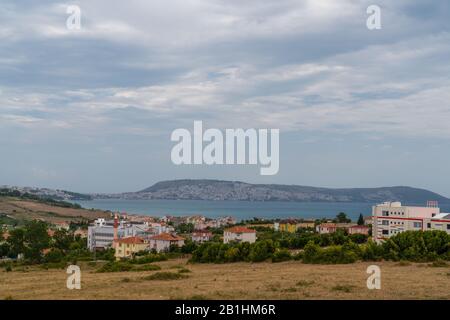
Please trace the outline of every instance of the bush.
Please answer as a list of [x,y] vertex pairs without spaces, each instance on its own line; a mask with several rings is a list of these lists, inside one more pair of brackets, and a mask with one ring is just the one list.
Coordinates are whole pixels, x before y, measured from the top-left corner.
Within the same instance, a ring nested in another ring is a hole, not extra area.
[[100,268],[97,271],[98,273],[115,272],[140,271],[150,271],[161,270],[161,267],[157,265],[150,265],[152,264],[144,265],[134,265],[130,263],[127,261],[118,261],[114,262],[109,262],[105,264]]
[[130,263],[137,264],[145,264],[154,262],[165,261],[168,259],[167,255],[165,254],[150,253],[142,256],[138,256],[131,260],[129,260]]
[[133,267],[134,266],[129,263],[125,262],[108,262],[98,269],[96,272],[100,273],[113,272],[119,272],[130,271]]
[[170,272],[158,272],[151,275],[147,276],[142,279],[147,280],[175,280],[188,278],[188,276],[183,274]]
[[358,251],[354,246],[354,244],[347,244],[343,246],[333,246],[326,248],[321,248],[316,244],[311,242],[306,245],[303,255],[303,262],[306,263],[329,264],[344,264],[356,262],[359,258]]
[[157,265],[153,265],[149,264],[148,265],[144,265],[132,266],[134,267],[130,270],[133,271],[152,271],[161,270],[161,267]]
[[250,261],[255,262],[261,262],[266,260],[272,257],[273,253],[275,252],[275,248],[273,243],[271,239],[266,241],[261,241],[254,243],[251,247],[249,257]]
[[278,262],[287,261],[292,259],[292,257],[290,253],[287,249],[280,249],[276,250],[272,257],[272,262]]
[[64,260],[64,256],[63,252],[59,249],[55,248],[53,248],[45,255],[44,260],[45,262],[50,263],[56,263],[60,262]]

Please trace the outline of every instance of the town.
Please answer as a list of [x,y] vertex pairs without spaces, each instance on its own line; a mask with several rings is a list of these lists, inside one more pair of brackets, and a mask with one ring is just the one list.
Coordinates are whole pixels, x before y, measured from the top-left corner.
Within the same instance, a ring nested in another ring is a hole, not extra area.
[[[1,217],[2,225],[0,236],[0,280],[8,295],[4,297],[33,297],[31,289],[64,277],[66,268],[75,266],[83,272],[82,282],[89,284],[87,292],[83,290],[83,297],[123,298],[123,294],[138,298],[179,298],[196,299],[213,298],[309,298],[306,287],[320,297],[336,297],[341,290],[352,293],[353,288],[365,283],[348,278],[348,273],[365,275],[368,264],[382,265],[392,272],[408,275],[408,280],[398,276],[390,279],[390,285],[399,289],[383,293],[393,298],[399,295],[412,298],[415,293],[397,286],[406,281],[416,281],[425,277],[441,282],[450,258],[450,214],[441,212],[437,202],[431,201],[422,207],[405,206],[398,202],[386,202],[373,206],[371,215],[360,215],[354,222],[343,212],[339,212],[334,218],[314,219],[299,218],[273,219],[255,218],[239,221],[230,216],[211,219],[202,215],[157,217],[116,212],[98,212],[95,219],[80,218],[70,221],[55,221],[31,220],[18,225],[9,224],[9,216]],[[64,291],[64,281],[58,280],[49,287],[45,297],[54,297],[57,291],[59,297],[76,297]],[[421,282],[421,288],[431,290],[433,298],[449,293],[439,285],[428,288],[427,282]],[[327,271],[334,274],[328,293],[323,291],[322,278]],[[30,284],[30,292],[17,285],[30,276],[34,279]],[[246,281],[252,287],[247,291],[241,290],[241,281]],[[439,268],[440,272],[433,272],[419,265]],[[364,286],[357,291],[365,297],[369,297]],[[71,213],[78,214],[86,210],[70,208]],[[118,280],[121,290],[114,289]],[[297,279],[293,286],[291,278]]]
[[[372,216],[360,216],[357,222],[353,222],[343,213],[338,214],[335,219],[297,219],[293,218],[273,220],[259,219],[238,222],[233,217],[229,216],[213,219],[200,215],[180,217],[173,216],[155,217],[122,213],[111,213],[111,219],[97,218],[88,225],[76,226],[63,222],[48,225],[47,233],[51,238],[57,230],[71,231],[73,237],[85,238],[88,251],[97,252],[112,249],[116,260],[133,258],[137,254],[144,252],[167,253],[184,247],[188,244],[197,245],[210,242],[219,242],[224,244],[255,243],[260,238],[278,240],[277,234],[292,234],[291,238],[286,236],[278,241],[288,249],[295,248],[295,235],[306,236],[313,240],[312,235],[320,236],[341,233],[350,237],[355,242],[366,242],[370,237],[376,243],[381,243],[393,236],[406,231],[423,231],[440,230],[450,234],[450,213],[441,213],[436,201],[429,201],[426,207],[418,207],[404,206],[399,202],[387,202],[373,206]],[[3,260],[23,259],[24,252],[17,252],[17,257],[7,252],[8,239],[13,231],[12,226],[2,225],[2,252]],[[43,254],[51,250],[48,248],[43,248]],[[291,240],[290,244],[286,244],[286,239]]]

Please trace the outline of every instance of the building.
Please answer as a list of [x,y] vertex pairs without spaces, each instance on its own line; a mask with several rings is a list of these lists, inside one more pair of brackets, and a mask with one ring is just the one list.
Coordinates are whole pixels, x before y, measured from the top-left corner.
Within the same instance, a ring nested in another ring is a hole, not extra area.
[[373,221],[372,216],[367,216],[363,218],[364,220],[364,225],[372,225],[373,223]]
[[193,242],[202,243],[208,241],[209,241],[212,239],[213,235],[211,232],[205,231],[194,231],[191,237]]
[[285,232],[295,233],[297,230],[297,222],[293,220],[282,220],[284,221],[277,222],[274,224],[274,228],[276,231]]
[[321,234],[328,234],[336,232],[338,230],[343,230],[347,232],[349,234],[363,234],[368,235],[369,233],[369,227],[365,226],[361,226],[351,223],[323,223],[321,224],[316,226],[316,231]]
[[54,222],[54,225],[57,230],[67,230],[67,232],[70,228],[70,227],[69,223],[62,221],[64,222]]
[[337,231],[337,227],[336,223],[323,223],[321,224],[316,226],[316,231],[321,234],[326,234],[333,233]]
[[115,255],[116,259],[118,260],[122,258],[132,258],[135,253],[149,249],[149,245],[142,237],[132,236],[134,237],[129,237],[118,239],[114,241]]
[[174,227],[167,224],[168,223],[162,222],[150,222],[152,223],[148,223],[148,227],[147,232],[152,235],[156,235],[164,233],[171,233],[175,231]]
[[102,218],[94,221],[93,225],[88,227],[87,238],[88,236],[88,248],[92,251],[96,249],[104,249],[113,247],[113,241],[116,237],[117,239],[135,236],[144,237],[149,227],[148,222],[131,222],[124,220],[119,220],[117,214],[113,220],[106,220]]
[[349,234],[358,234],[369,235],[369,229],[371,229],[367,226],[361,225],[354,225],[347,228],[348,235]]
[[253,229],[249,229],[245,227],[236,226],[231,228],[227,229],[224,230],[224,240],[223,238],[224,243],[235,242],[245,242],[254,243],[256,240],[256,231]]
[[169,250],[172,245],[177,245],[175,246],[182,247],[184,244],[184,238],[168,233],[164,233],[150,237],[149,244],[149,249],[151,250],[155,250],[158,252],[164,252],[169,251]]
[[450,213],[441,213],[437,203],[433,201],[429,201],[427,207],[409,206],[404,206],[399,202],[387,202],[373,206],[372,211],[373,224],[372,225],[372,234],[375,241],[380,242],[402,232],[410,230],[420,230],[424,231],[431,230],[441,230],[450,233]]

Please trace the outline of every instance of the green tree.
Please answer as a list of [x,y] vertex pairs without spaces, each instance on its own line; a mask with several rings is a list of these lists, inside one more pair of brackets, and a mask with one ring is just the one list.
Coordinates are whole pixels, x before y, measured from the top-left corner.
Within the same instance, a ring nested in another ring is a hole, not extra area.
[[341,212],[339,213],[338,213],[335,220],[337,221],[335,222],[342,223],[347,223],[351,222],[351,219],[348,218],[346,214],[347,213]]
[[357,224],[362,226],[363,224],[364,226],[364,218],[362,214],[360,213],[357,223]]
[[42,253],[43,249],[49,248],[50,242],[50,237],[47,232],[47,223],[40,221],[35,220],[29,222],[25,225],[24,232],[24,239],[25,249],[24,254],[26,259],[30,260],[32,262],[41,262],[42,258]]
[[7,240],[7,244],[9,245],[10,251],[9,255],[14,258],[18,256],[19,254],[23,254],[26,248],[25,247],[25,230],[21,228],[17,228],[10,231],[10,234]]
[[71,243],[74,241],[73,235],[66,230],[62,229],[63,230],[56,230],[53,236],[53,247],[63,251],[68,251],[70,248]]

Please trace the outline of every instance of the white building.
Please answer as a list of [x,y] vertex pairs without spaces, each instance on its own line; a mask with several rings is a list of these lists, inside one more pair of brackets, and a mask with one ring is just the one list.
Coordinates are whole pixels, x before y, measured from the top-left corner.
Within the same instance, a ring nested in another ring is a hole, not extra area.
[[193,242],[202,243],[208,241],[209,241],[212,239],[213,235],[211,232],[205,231],[194,231],[192,234],[192,240]]
[[156,235],[152,237],[150,237],[149,242],[149,249],[151,250],[155,250],[158,252],[164,252],[169,251],[170,247],[170,246],[175,245],[181,248],[184,244],[184,238],[168,233],[161,233],[163,234]]
[[[105,249],[111,247],[113,243],[114,237],[114,220],[106,220],[102,218],[95,220],[93,225],[88,227],[88,247],[92,252],[95,248],[100,249]],[[118,221],[117,235],[119,239],[121,238],[139,236],[145,235],[145,234],[148,229],[148,223],[144,222],[140,223],[135,222],[131,223],[124,220]]]
[[253,229],[249,229],[245,227],[236,226],[231,228],[227,229],[224,230],[224,238],[223,240],[225,244],[231,242],[245,242],[254,243],[256,240],[256,231]]
[[427,207],[404,206],[399,202],[386,202],[372,207],[372,216],[373,220],[372,227],[372,234],[375,241],[379,242],[399,233],[410,230],[420,230],[424,231],[431,230],[442,230],[450,233],[450,213],[441,213],[439,208],[435,202],[429,202]]

